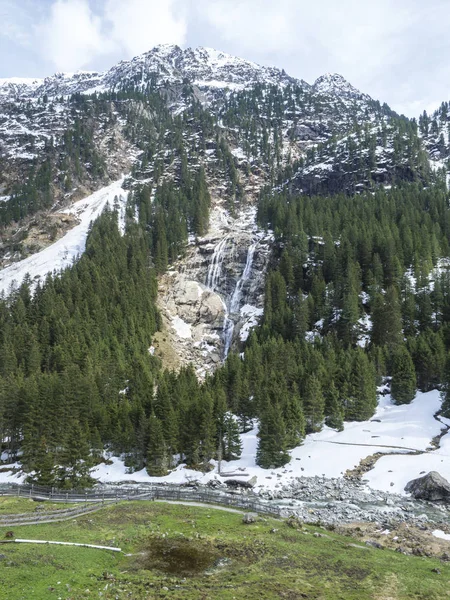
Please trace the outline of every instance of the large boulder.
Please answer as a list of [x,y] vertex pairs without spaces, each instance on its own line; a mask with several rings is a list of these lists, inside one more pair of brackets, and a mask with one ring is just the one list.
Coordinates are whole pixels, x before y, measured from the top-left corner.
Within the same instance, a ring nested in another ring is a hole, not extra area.
[[228,488],[241,488],[250,489],[254,487],[254,483],[250,480],[228,479],[224,482]]
[[450,502],[450,483],[437,472],[433,471],[424,476],[413,480],[408,483],[405,488],[405,492],[410,492],[414,498],[430,501]]

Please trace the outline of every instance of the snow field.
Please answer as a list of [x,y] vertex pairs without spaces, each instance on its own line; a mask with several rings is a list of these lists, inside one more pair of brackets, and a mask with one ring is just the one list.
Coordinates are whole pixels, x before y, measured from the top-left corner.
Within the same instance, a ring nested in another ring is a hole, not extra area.
[[72,265],[74,260],[84,252],[90,224],[102,213],[108,202],[113,208],[115,196],[119,201],[119,224],[123,232],[123,220],[127,194],[122,188],[123,178],[98,191],[86,198],[75,203],[63,212],[75,215],[80,222],[57,241],[40,252],[35,254],[0,271],[0,295],[3,291],[7,295],[11,289],[21,284],[26,274],[30,275],[32,282],[36,284],[39,280],[43,280],[48,273],[57,272]]

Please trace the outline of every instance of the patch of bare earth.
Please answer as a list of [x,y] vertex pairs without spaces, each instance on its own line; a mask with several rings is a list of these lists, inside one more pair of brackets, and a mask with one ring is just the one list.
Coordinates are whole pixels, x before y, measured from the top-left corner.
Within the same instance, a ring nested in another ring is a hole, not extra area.
[[433,536],[432,531],[436,528],[432,526],[420,528],[406,523],[400,523],[389,530],[382,530],[379,525],[372,523],[359,523],[357,524],[344,524],[337,527],[335,531],[340,534],[353,537],[362,542],[375,542],[383,548],[388,548],[409,555],[421,556],[438,558],[445,561],[450,560],[450,544],[447,540],[442,540]]

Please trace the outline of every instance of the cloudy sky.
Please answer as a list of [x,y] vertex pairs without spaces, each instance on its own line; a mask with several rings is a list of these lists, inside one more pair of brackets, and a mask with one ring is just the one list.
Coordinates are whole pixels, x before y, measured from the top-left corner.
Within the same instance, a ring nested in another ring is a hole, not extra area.
[[42,77],[58,71],[105,70],[122,59],[129,59],[161,43],[176,43],[182,47],[209,46],[264,64],[282,67],[289,73],[311,83],[324,72],[338,72],[363,91],[410,116],[416,116],[424,109],[431,110],[450,97],[450,0],[444,0],[215,0],[0,0],[0,77]]

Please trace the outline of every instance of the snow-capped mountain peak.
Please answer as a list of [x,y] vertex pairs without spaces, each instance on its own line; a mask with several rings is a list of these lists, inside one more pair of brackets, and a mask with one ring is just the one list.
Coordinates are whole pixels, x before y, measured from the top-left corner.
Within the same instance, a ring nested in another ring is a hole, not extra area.
[[177,45],[163,44],[131,59],[120,62],[104,73],[81,71],[74,73],[58,73],[44,79],[21,79],[15,78],[0,80],[0,96],[42,96],[46,94],[48,97],[67,96],[76,93],[90,93],[122,89],[130,85],[144,89],[151,83],[159,87],[176,86],[188,83],[197,86],[204,92],[220,89],[239,90],[259,84],[278,85],[298,84],[309,87],[305,82],[289,76],[281,69],[259,65],[253,62],[210,48],[203,47],[182,49]]
[[312,87],[317,92],[325,95],[326,94],[339,95],[348,98],[361,98],[370,99],[370,96],[361,92],[353,86],[341,75],[337,73],[326,73],[318,78],[314,83]]

